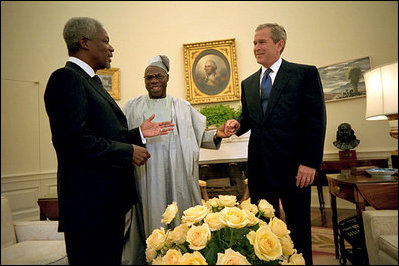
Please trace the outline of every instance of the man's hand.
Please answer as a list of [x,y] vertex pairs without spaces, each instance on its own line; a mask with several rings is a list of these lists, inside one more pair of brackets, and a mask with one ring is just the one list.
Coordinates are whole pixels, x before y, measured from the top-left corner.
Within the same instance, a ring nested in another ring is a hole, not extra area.
[[144,121],[140,128],[144,137],[152,137],[156,136],[169,134],[169,132],[173,130],[175,125],[176,124],[172,124],[170,121],[158,122],[150,122],[154,119],[155,115],[154,113],[153,115]]
[[229,136],[233,135],[238,129],[240,127],[240,123],[236,120],[234,119],[230,119],[232,120],[227,120],[224,125],[225,125],[224,130],[225,134]]
[[133,161],[132,163],[137,166],[140,166],[144,164],[151,156],[147,149],[143,147],[139,146],[133,144]]
[[298,172],[296,178],[296,186],[300,186],[300,188],[306,187],[312,184],[313,183],[316,171],[316,169],[302,165],[299,165],[298,170]]
[[217,129],[215,136],[219,138],[227,138],[231,136],[235,133],[239,126],[239,122],[235,120],[229,120],[227,121]]

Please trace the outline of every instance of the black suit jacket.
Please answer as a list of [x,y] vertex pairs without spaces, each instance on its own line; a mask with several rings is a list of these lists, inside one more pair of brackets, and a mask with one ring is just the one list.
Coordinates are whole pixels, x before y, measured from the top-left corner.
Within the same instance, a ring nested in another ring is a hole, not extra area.
[[242,82],[242,113],[238,119],[240,127],[236,134],[240,135],[251,129],[248,151],[248,174],[249,182],[254,181],[259,185],[271,185],[279,187],[295,186],[295,178],[299,164],[318,169],[322,161],[325,133],[326,117],[323,90],[317,67],[312,66],[296,64],[283,60],[275,79],[266,112],[262,113],[260,101],[260,81],[261,69]]
[[53,144],[57,155],[58,163],[57,183],[59,210],[59,231],[72,230],[82,230],[99,226],[111,226],[116,217],[124,214],[137,199],[132,161],[133,148],[130,143],[142,145],[138,128],[129,131],[124,114],[109,94],[79,66],[71,62],[67,62],[65,67],[54,71],[49,79],[44,96],[46,110],[49,118]]

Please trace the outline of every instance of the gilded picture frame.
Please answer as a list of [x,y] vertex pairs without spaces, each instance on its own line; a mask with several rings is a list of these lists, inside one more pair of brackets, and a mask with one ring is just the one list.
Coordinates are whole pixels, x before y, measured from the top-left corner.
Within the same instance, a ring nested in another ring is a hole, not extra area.
[[232,101],[240,100],[239,82],[238,78],[237,61],[235,39],[227,39],[221,40],[195,43],[187,44],[183,44],[185,72],[186,99],[192,104]]
[[362,58],[354,59],[318,68],[323,88],[325,102],[337,101],[365,97],[366,93],[365,84],[363,74],[368,70],[370,70],[370,57],[363,57]]
[[114,100],[120,100],[120,69],[118,68],[111,68],[109,69],[104,69],[98,70],[96,74],[99,76],[101,80],[104,87]]

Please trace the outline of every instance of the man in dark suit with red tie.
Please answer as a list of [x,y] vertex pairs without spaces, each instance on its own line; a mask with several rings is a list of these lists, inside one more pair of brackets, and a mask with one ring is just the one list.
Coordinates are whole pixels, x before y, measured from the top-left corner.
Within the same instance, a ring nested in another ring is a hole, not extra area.
[[279,215],[279,199],[281,201],[290,235],[298,252],[303,254],[307,265],[312,265],[311,230],[310,205],[311,197],[310,186],[314,179],[316,170],[321,166],[325,136],[326,118],[325,106],[322,86],[317,68],[313,66],[291,63],[281,58],[286,42],[286,33],[284,28],[278,24],[266,23],[258,26],[255,32],[254,41],[254,52],[257,62],[262,65],[261,69],[243,81],[241,85],[242,93],[241,97],[242,113],[237,119],[228,121],[226,129],[236,130],[236,135],[241,135],[251,130],[248,151],[248,185],[251,202],[254,203],[263,198],[273,205],[277,218]]
[[152,123],[152,116],[139,127],[128,131],[127,121],[124,114],[103,86],[95,74],[98,69],[109,68],[114,48],[110,45],[108,34],[97,20],[85,17],[71,18],[65,25],[63,34],[68,50],[69,58],[64,68],[58,69],[50,76],[44,96],[46,110],[48,115],[52,134],[52,141],[58,158],[57,185],[59,212],[59,231],[64,232],[69,264],[98,264],[119,265],[121,262],[126,214],[137,199],[134,176],[134,165],[143,165],[151,155],[144,147],[145,137],[167,134],[174,126],[168,122]]

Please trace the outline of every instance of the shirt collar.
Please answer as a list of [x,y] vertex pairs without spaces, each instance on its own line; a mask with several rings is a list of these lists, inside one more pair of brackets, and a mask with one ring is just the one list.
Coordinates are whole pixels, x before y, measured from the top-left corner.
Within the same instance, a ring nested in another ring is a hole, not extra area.
[[[272,70],[272,72],[271,72],[274,76],[277,73],[282,63],[282,59],[281,57],[270,67]],[[263,65],[262,68],[261,76],[262,78],[265,72],[268,68],[265,68]]]
[[90,77],[94,77],[95,76],[95,72],[94,71],[87,63],[80,59],[76,57],[70,56],[68,59],[69,62],[72,62],[76,64],[84,70]]

